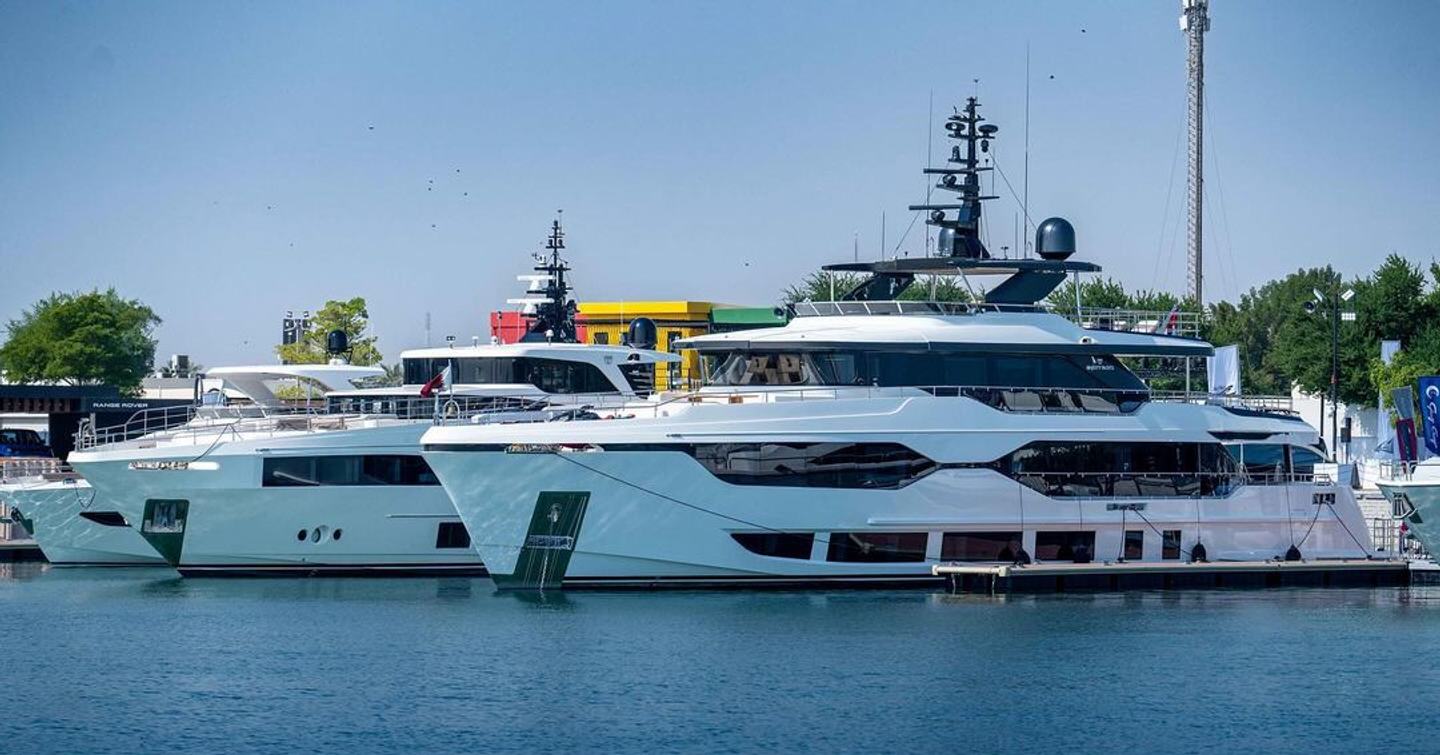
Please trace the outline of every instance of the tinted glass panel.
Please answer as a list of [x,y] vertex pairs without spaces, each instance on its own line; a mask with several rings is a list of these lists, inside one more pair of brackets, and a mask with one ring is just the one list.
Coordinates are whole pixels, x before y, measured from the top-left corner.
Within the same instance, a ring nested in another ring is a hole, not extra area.
[[1295,474],[1308,476],[1314,474],[1314,468],[1317,463],[1325,463],[1324,458],[1316,452],[1304,447],[1291,447],[1292,468]]
[[748,551],[761,555],[774,557],[796,559],[810,559],[815,533],[767,533],[732,533],[731,537]]
[[1044,441],[1030,444],[993,463],[996,468],[1027,486],[1050,496],[1136,497],[1226,495],[1239,482],[1234,461],[1218,443],[1093,442],[1089,441]]
[[453,522],[442,522],[437,527],[436,549],[469,548],[471,544],[471,539],[463,523]]
[[948,561],[989,561],[1010,562],[1016,559],[1022,547],[1022,537],[1020,532],[948,532],[943,534],[941,559]]
[[289,457],[273,457],[264,459],[262,482],[264,487],[386,485],[439,485],[438,480],[421,456],[415,455],[396,455]]
[[1143,394],[1147,391],[1143,383],[1112,355],[1082,356],[1054,354],[981,354],[962,352],[845,351],[792,353],[738,351],[706,356],[712,366],[711,382],[722,385],[827,385],[1037,387],[1091,389],[1099,388]]
[[698,444],[693,450],[696,460],[718,477],[732,484],[835,488],[898,488],[936,468],[934,462],[902,445],[886,443],[770,443],[766,444]]
[[1283,481],[1286,477],[1286,446],[1278,444],[1241,444],[1239,447],[1243,469],[1251,482],[1258,483]]
[[926,545],[928,537],[927,533],[844,533],[836,532],[830,534],[827,555],[827,560],[835,562],[924,562]]
[[1093,559],[1095,532],[1067,532],[1041,531],[1036,533],[1036,558],[1041,560],[1070,561],[1079,557],[1085,560]]
[[1181,534],[1182,530],[1164,530],[1162,540],[1162,559],[1179,559],[1181,555],[1180,550]]
[[1128,560],[1139,560],[1143,558],[1143,552],[1144,532],[1140,530],[1126,530],[1124,538],[1124,546],[1123,550],[1124,558]]

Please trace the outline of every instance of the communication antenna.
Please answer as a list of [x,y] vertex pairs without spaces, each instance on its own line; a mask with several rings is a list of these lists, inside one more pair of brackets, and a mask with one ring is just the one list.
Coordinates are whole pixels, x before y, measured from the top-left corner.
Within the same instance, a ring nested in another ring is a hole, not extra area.
[[1026,231],[1026,236],[1023,240],[1024,246],[1021,257],[1028,257],[1030,246],[1028,235],[1029,228],[1028,201],[1028,176],[1029,142],[1030,102],[1030,44],[1027,39],[1026,52],[1025,83],[1024,149],[1024,161],[1022,185],[1022,213],[1027,220]]
[[1188,293],[1198,306],[1203,305],[1203,259],[1202,236],[1203,168],[1204,35],[1210,28],[1208,9],[1209,0],[1181,0],[1182,14],[1179,21],[1180,28],[1187,38],[1188,152],[1187,250],[1189,281]]

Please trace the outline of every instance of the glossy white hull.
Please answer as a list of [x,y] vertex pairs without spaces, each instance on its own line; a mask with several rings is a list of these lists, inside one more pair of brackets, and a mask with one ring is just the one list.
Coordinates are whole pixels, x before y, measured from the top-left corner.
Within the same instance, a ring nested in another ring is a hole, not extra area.
[[[401,485],[286,487],[262,487],[261,482],[264,458],[284,455],[415,454],[424,423],[394,423],[370,428],[320,433],[275,433],[263,438],[222,441],[197,464],[195,447],[72,453],[71,463],[112,499],[127,519],[146,530],[146,500],[185,501],[188,508],[179,532],[149,533],[151,540],[183,574],[482,573],[484,567],[472,548],[437,546],[437,529],[441,523],[460,523],[451,501],[439,485]],[[166,461],[190,463],[165,466]]]
[[[897,490],[736,485],[717,478],[684,452],[616,449],[683,440],[861,439],[900,442],[937,460],[993,458],[1034,438],[1101,437],[1108,439],[1210,439],[1206,427],[1165,429],[1167,422],[1204,417],[1198,407],[1148,407],[1134,416],[1063,417],[1006,416],[963,399],[921,399],[910,401],[819,401],[786,406],[704,407],[667,422],[640,420],[506,428],[439,427],[426,436],[426,457],[446,487],[473,536],[478,551],[499,581],[516,572],[526,543],[534,544],[532,525],[542,493],[576,492],[588,496],[563,576],[564,584],[658,584],[926,580],[943,557],[944,532],[1019,532],[1025,552],[1038,555],[1037,532],[1094,532],[1094,560],[1119,559],[1127,530],[1143,532],[1142,561],[1164,561],[1161,531],[1180,530],[1180,560],[1201,542],[1209,560],[1281,559],[1293,545],[1307,558],[1364,558],[1373,551],[1363,519],[1348,489],[1314,482],[1243,486],[1228,496],[1208,498],[1051,498],[989,468],[941,468]],[[927,533],[924,559],[909,562],[867,563],[829,560],[827,550],[834,533]],[[809,558],[778,557],[750,552],[730,536],[736,532],[814,533]],[[513,444],[593,444],[613,450],[536,453]],[[1334,505],[1316,505],[1316,494],[1334,495]],[[1117,510],[1116,504],[1143,505],[1143,511]]]
[[0,493],[28,522],[37,545],[48,562],[58,565],[160,566],[165,563],[135,529],[122,524],[104,524],[82,517],[82,513],[112,512],[119,510],[83,481],[24,483],[6,484]]

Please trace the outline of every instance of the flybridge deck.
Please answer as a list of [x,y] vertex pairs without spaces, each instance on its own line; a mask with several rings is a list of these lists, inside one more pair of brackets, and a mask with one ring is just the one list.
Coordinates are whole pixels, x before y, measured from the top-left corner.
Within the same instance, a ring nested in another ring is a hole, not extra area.
[[1405,585],[1410,583],[1412,562],[1401,559],[1338,559],[1301,561],[1148,562],[1036,563],[1021,565],[972,565],[953,563],[936,565],[931,569],[934,575],[945,579],[952,591],[996,594],[1015,593],[1160,589],[1363,586]]

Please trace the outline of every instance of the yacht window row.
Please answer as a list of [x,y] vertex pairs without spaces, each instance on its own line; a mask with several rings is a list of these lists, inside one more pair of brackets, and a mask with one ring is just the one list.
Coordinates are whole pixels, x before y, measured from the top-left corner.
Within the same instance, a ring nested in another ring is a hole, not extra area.
[[438,479],[423,458],[418,455],[387,454],[383,455],[340,455],[268,457],[263,460],[262,487],[355,486],[386,485],[429,486],[439,484]]
[[699,444],[689,447],[694,458],[716,477],[733,484],[795,487],[893,489],[901,487],[929,473],[938,467],[935,462],[903,445],[894,443],[757,443]]
[[[822,534],[826,561],[856,563],[915,563],[925,561],[930,532],[831,532]],[[1014,562],[1023,552],[1023,533],[1018,531],[941,532],[940,562]],[[1108,556],[1096,553],[1096,530],[1039,530],[1034,532],[1034,558],[1044,561],[1087,561]],[[747,551],[761,556],[810,561],[817,533],[809,532],[731,532],[732,539]],[[1121,556],[1127,560],[1143,560],[1146,538],[1155,534],[1142,529],[1126,529],[1121,542]],[[1161,560],[1181,560],[1181,529],[1160,531]]]
[[1050,497],[1208,497],[1228,495],[1245,481],[1238,466],[1224,445],[1217,443],[1038,441],[1030,443],[995,462],[993,468],[1025,485]]
[[991,469],[1049,497],[1157,498],[1178,497],[1225,497],[1244,484],[1272,484],[1313,481],[1315,465],[1324,459],[1310,449],[1279,444],[1226,444],[1205,442],[1034,441],[991,462],[940,464],[902,444],[885,442],[834,443],[806,442],[605,445],[605,451],[663,451],[687,453],[715,477],[734,485],[847,489],[899,489],[939,469]]
[[1030,388],[1088,388],[1148,392],[1146,386],[1115,357],[1107,354],[1085,355],[1029,353],[985,353],[966,351],[737,351],[706,355],[713,385],[874,386],[972,386]]
[[583,362],[534,357],[444,357],[440,358],[411,358],[403,360],[404,383],[412,385],[425,384],[450,366],[454,384],[530,384],[548,393],[562,394],[614,392],[618,390],[596,365]]
[[1137,409],[1148,397],[1148,388],[1113,355],[1021,354],[988,354],[957,352],[878,352],[864,351],[763,352],[739,351],[709,356],[711,384],[723,386],[831,386],[920,387],[938,396],[964,396],[1005,411],[1122,413]]

